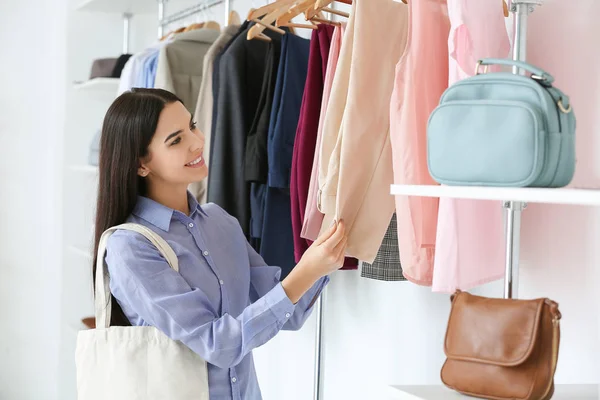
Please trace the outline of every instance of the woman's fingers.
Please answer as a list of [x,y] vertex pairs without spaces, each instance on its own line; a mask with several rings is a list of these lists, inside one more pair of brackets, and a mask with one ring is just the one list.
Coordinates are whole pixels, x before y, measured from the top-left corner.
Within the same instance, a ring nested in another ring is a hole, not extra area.
[[333,254],[335,254],[337,259],[341,258],[339,257],[344,257],[348,239],[345,235],[344,237],[336,246],[333,250]]
[[316,239],[314,243],[315,245],[319,245],[323,243],[327,240],[333,235],[337,228],[338,224],[334,223],[324,232]]
[[345,236],[345,225],[343,221],[339,221],[337,224],[337,228],[336,229],[330,237],[322,243],[330,249],[334,249],[340,242]]

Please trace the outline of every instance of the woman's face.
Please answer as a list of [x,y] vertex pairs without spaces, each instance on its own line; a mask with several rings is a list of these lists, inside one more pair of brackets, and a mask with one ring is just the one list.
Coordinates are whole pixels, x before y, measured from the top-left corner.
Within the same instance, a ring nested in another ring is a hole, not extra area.
[[203,133],[199,131],[193,118],[181,102],[175,102],[165,106],[160,115],[156,131],[149,146],[149,155],[141,161],[141,165],[138,170],[138,174],[147,178],[151,183],[163,185],[186,185],[203,180],[208,174],[208,169],[202,156],[205,142]]

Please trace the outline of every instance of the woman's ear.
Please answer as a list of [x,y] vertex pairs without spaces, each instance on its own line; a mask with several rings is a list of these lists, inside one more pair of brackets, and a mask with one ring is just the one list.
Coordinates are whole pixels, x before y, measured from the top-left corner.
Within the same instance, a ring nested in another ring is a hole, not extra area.
[[138,175],[142,177],[146,177],[149,173],[150,172],[148,168],[146,166],[142,165],[138,168]]

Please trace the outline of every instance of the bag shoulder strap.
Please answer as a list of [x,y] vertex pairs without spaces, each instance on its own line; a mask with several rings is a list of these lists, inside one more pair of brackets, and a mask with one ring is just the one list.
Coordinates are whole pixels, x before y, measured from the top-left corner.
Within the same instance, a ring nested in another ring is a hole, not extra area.
[[112,302],[112,297],[110,293],[109,278],[108,270],[105,264],[104,258],[109,237],[117,230],[127,230],[136,232],[142,235],[154,245],[165,259],[171,268],[178,272],[179,268],[177,256],[168,243],[159,235],[149,228],[140,224],[130,223],[125,223],[108,229],[103,233],[99,241],[96,268],[95,291],[95,309],[96,327],[101,327],[108,328],[110,325]]

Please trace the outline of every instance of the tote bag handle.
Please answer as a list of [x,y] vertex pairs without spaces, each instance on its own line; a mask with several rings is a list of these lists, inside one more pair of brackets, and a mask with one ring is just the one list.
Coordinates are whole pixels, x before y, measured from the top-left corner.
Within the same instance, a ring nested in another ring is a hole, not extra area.
[[95,315],[97,328],[108,328],[110,325],[112,301],[112,297],[110,293],[109,278],[108,270],[105,265],[104,258],[108,239],[115,231],[120,229],[133,231],[142,235],[152,243],[156,247],[172,269],[178,272],[179,270],[178,260],[176,254],[166,241],[155,232],[143,225],[131,223],[126,223],[107,229],[102,235],[99,242],[96,269],[95,294]]

